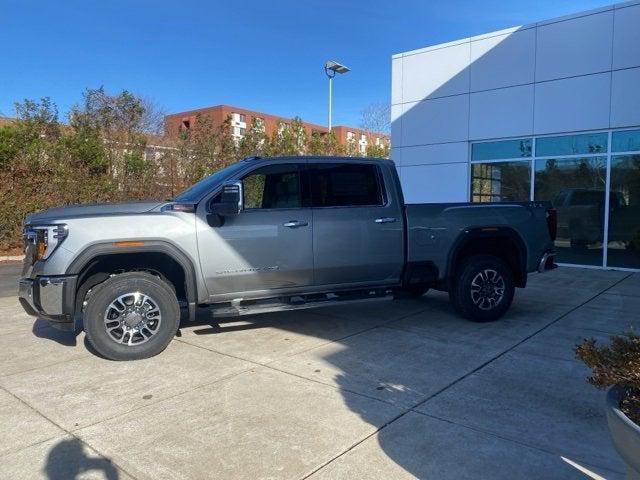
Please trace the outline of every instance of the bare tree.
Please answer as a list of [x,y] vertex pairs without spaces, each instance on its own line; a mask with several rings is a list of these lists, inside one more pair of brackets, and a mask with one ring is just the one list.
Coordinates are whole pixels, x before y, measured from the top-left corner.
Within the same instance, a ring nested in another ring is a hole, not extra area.
[[140,101],[144,111],[140,120],[140,127],[143,132],[156,135],[163,135],[164,131],[164,119],[167,113],[165,108],[160,105],[151,98],[146,96],[140,96]]
[[372,103],[361,111],[361,118],[360,127],[369,132],[381,133],[388,134],[390,130],[390,106],[385,103]]

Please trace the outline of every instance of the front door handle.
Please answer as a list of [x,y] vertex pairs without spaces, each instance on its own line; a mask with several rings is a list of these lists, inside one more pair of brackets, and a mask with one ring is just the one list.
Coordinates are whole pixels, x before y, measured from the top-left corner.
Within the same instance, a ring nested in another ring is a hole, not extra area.
[[381,217],[383,218],[379,218],[375,219],[375,223],[380,223],[378,224],[387,223],[392,223],[397,221],[397,219],[392,217]]
[[308,222],[304,221],[293,220],[283,224],[283,226],[290,228],[296,228],[306,226],[308,225]]

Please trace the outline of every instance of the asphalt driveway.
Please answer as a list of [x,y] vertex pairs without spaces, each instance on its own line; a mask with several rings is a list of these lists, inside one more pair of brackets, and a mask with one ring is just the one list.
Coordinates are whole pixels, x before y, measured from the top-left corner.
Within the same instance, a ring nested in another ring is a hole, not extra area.
[[0,478],[15,479],[280,479],[379,478],[478,479],[623,478],[624,466],[610,443],[603,411],[603,393],[586,384],[587,369],[574,359],[572,347],[587,335],[603,340],[640,320],[640,274],[568,268],[530,277],[530,287],[517,291],[513,307],[503,321],[478,325],[457,318],[442,293],[430,292],[421,299],[332,307],[310,311],[269,314],[210,324],[205,310],[200,323],[186,326],[163,354],[144,361],[121,363],[100,359],[87,348],[83,336],[57,331],[23,313],[15,297],[16,265],[0,265],[0,443]]

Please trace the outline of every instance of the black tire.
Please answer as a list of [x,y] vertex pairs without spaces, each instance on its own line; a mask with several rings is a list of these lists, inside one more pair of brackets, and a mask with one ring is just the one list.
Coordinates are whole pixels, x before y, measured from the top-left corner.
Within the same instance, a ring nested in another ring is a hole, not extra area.
[[[133,360],[151,357],[163,351],[174,337],[179,326],[180,310],[176,295],[172,286],[158,277],[145,272],[129,272],[113,276],[96,287],[88,299],[84,315],[84,327],[88,341],[100,355],[112,360]],[[111,307],[113,302],[123,295],[125,299],[116,304],[124,309],[154,310],[146,315],[131,311],[129,318],[125,315],[118,316],[117,309]],[[136,301],[131,300],[128,294],[138,292],[149,297],[148,301],[143,302],[138,306]],[[149,327],[139,327],[139,322],[128,333],[124,330],[130,328],[124,321],[130,318],[132,322],[149,321]],[[111,327],[120,323],[124,325],[107,334],[107,324]],[[115,319],[108,323],[104,320],[108,309]],[[121,330],[123,344],[112,337],[117,336]],[[132,344],[126,344],[131,340]]]
[[404,298],[420,298],[429,291],[429,287],[419,286],[410,286],[408,287],[404,287],[398,290],[395,295],[395,298],[401,299]]
[[[449,292],[450,301],[461,316],[475,322],[489,322],[499,319],[509,308],[513,300],[515,289],[512,271],[504,261],[497,257],[489,255],[476,255],[464,260],[456,271],[456,278]],[[485,294],[479,294],[478,285],[488,284],[489,291]],[[493,285],[494,290],[490,291]],[[485,283],[484,279],[489,279]]]

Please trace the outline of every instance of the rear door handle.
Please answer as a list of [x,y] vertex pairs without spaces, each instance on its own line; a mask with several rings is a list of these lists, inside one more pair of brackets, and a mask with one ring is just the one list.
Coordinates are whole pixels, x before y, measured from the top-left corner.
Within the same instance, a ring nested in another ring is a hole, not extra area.
[[375,219],[375,223],[380,223],[378,224],[387,223],[392,223],[397,221],[397,219],[392,217],[381,217],[383,218],[379,218]]
[[290,228],[296,228],[306,226],[308,225],[308,222],[304,221],[293,220],[283,224],[283,226]]

